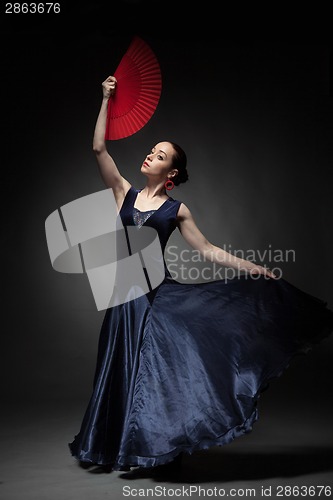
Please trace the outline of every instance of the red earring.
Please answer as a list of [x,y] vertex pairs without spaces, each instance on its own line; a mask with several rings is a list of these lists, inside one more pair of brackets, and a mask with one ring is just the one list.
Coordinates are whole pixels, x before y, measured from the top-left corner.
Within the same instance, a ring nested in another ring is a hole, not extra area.
[[165,183],[164,185],[166,190],[172,190],[174,187],[174,182],[170,179],[168,179]]

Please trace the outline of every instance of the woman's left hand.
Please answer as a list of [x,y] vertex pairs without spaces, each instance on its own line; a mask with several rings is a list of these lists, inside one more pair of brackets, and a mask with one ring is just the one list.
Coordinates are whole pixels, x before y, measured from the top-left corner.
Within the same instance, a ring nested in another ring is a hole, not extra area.
[[254,267],[249,270],[251,271],[249,271],[251,275],[254,274],[262,274],[265,276],[276,279],[279,278],[267,267],[262,266],[258,265],[255,265]]

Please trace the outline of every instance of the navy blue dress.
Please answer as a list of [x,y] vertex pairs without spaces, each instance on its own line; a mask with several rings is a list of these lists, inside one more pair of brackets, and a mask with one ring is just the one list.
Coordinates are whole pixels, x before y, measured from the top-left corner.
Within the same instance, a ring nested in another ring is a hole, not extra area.
[[[281,375],[295,355],[305,353],[333,331],[333,313],[323,301],[302,291],[283,279],[269,279],[263,276],[252,279],[247,275],[225,280],[197,284],[177,283],[166,269],[165,279],[154,291],[121,305],[107,309],[101,328],[93,390],[79,432],[69,446],[71,454],[80,461],[106,465],[111,463],[114,470],[123,470],[131,466],[151,467],[167,463],[181,452],[189,452],[225,444],[250,431],[258,416],[257,404],[259,396],[272,379]],[[169,197],[159,209],[150,213],[144,224],[157,229],[163,251],[171,234],[177,226],[176,217],[181,202]],[[139,190],[130,187],[119,214],[124,226],[135,225],[134,205]]]

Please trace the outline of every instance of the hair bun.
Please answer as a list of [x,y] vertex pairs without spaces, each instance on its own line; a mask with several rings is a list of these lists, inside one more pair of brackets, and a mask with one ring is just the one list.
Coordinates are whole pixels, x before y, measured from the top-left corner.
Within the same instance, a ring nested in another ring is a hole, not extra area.
[[174,184],[177,186],[182,183],[185,183],[189,178],[189,176],[186,168],[179,171],[179,172],[173,179]]

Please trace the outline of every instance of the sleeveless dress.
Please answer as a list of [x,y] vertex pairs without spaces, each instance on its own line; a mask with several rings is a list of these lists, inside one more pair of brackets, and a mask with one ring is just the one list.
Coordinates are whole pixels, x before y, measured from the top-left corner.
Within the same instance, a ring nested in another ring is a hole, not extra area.
[[[282,278],[272,279],[262,276],[252,279],[247,275],[199,284],[180,283],[173,280],[165,265],[165,278],[157,288],[147,294],[106,310],[100,334],[93,389],[79,432],[68,445],[73,456],[80,461],[112,466],[112,470],[125,470],[132,466],[150,467],[165,464],[182,452],[189,453],[214,446],[227,444],[250,430],[258,417],[257,400],[271,380],[281,375],[295,355],[305,353],[333,332],[333,313],[323,301],[297,288]],[[163,252],[171,234],[177,226],[176,216],[181,202],[169,197],[156,211],[140,212],[133,207],[139,190],[132,187],[127,193],[119,215],[124,226],[140,225],[153,227],[157,230]]]

